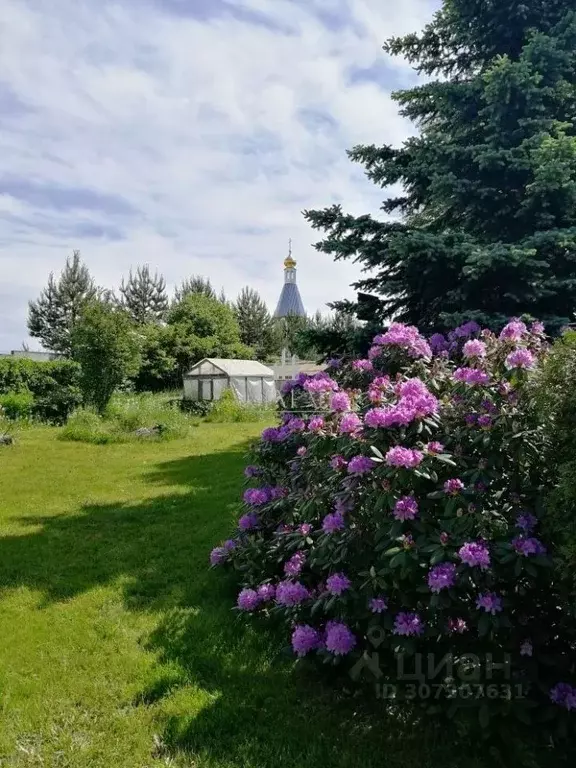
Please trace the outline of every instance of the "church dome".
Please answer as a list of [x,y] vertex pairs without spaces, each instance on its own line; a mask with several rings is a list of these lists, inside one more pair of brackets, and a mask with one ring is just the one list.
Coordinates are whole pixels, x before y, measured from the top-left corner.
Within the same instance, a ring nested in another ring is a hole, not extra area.
[[289,255],[284,261],[284,265],[285,269],[294,269],[296,266],[296,261]]

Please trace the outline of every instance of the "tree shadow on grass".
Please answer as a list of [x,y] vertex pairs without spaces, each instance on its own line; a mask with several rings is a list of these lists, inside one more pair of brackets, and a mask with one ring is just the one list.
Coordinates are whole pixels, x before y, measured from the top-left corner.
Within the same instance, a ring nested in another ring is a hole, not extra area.
[[78,514],[18,518],[18,523],[36,528],[28,533],[0,538],[0,590],[24,586],[40,591],[47,603],[70,598],[96,586],[108,584],[119,578],[124,579],[124,595],[127,607],[133,609],[165,609],[175,605],[191,605],[213,576],[208,572],[208,555],[212,547],[232,530],[240,493],[246,443],[232,449],[208,455],[194,456],[157,465],[148,476],[150,484],[182,487],[179,492],[153,497],[142,503],[84,504]]

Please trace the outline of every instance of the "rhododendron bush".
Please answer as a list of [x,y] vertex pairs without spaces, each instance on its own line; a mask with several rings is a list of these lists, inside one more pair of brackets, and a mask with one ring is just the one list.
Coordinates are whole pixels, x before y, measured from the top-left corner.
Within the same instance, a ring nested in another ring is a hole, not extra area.
[[[293,380],[284,391],[297,397],[297,413],[285,412],[278,427],[265,429],[246,470],[248,485],[236,535],[211,553],[212,565],[234,567],[241,581],[236,610],[283,620],[294,655],[343,666],[358,682],[390,682],[395,699],[411,698],[433,711],[448,710],[453,715],[477,706],[484,727],[510,713],[524,722],[549,719],[565,725],[576,706],[576,684],[569,617],[554,589],[549,546],[540,536],[540,499],[549,479],[541,458],[546,438],[531,396],[533,374],[546,351],[542,327],[513,320],[497,336],[470,323],[447,339],[438,336],[426,341],[415,328],[396,324],[375,338],[367,360],[332,361],[328,372]],[[406,669],[421,676],[406,680]]]

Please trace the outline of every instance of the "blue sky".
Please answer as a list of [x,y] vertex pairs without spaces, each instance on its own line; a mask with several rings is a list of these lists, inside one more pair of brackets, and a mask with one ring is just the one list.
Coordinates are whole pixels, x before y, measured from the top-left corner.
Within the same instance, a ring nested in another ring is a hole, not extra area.
[[414,82],[414,74],[404,61],[386,57],[380,48],[386,37],[418,30],[429,20],[437,3],[432,0],[63,0],[2,0],[0,15],[0,352],[19,347],[26,338],[27,299],[35,298],[52,270],[58,273],[71,250],[78,247],[99,284],[115,288],[129,268],[145,262],[164,274],[170,286],[191,274],[203,273],[232,297],[247,283],[258,289],[273,310],[281,287],[283,259],[291,236],[304,303],[310,313],[331,300],[348,295],[358,268],[316,253],[311,245],[318,238],[301,217],[301,210],[340,202],[351,213],[377,212],[383,196],[346,157],[345,150],[359,143],[399,143],[414,130],[398,114],[389,92]]

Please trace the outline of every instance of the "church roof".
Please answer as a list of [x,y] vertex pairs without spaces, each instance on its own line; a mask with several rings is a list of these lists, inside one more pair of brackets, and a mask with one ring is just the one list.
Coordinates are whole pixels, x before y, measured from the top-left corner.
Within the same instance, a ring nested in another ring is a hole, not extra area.
[[274,316],[278,318],[285,317],[291,315],[306,316],[306,314],[299,291],[298,287],[296,283],[284,283],[282,290],[276,309]]

